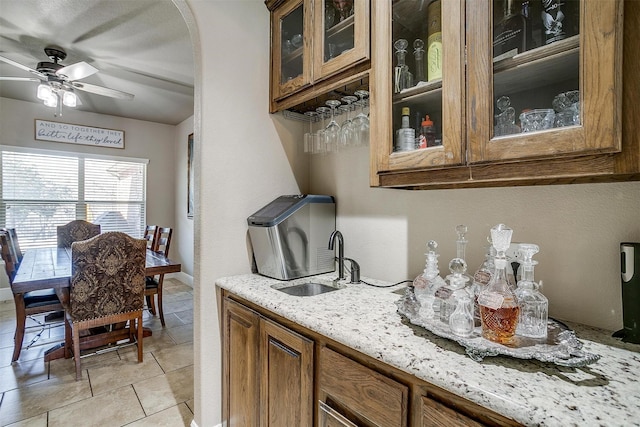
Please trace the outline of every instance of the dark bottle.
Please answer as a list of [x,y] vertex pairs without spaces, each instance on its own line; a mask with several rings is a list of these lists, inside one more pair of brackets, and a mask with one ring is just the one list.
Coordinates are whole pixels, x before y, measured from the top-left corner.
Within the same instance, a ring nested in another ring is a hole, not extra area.
[[578,0],[541,0],[542,6],[542,10],[541,15],[543,26],[545,44],[549,44],[570,37],[579,33],[579,9],[580,5]]
[[504,0],[504,11],[502,19],[494,25],[493,50],[493,57],[495,61],[514,56],[527,50],[527,37],[528,29],[527,20],[522,15],[520,9],[516,7],[516,0]]

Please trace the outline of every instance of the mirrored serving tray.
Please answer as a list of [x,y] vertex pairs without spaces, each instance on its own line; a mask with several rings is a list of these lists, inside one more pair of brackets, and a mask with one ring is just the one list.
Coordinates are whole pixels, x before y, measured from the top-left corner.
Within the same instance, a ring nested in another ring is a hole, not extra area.
[[455,341],[464,347],[467,354],[470,358],[478,362],[489,356],[504,355],[522,359],[534,359],[544,362],[550,362],[561,366],[574,367],[579,367],[594,363],[600,359],[599,355],[586,352],[582,350],[583,344],[566,325],[553,319],[548,319],[548,335],[546,340],[516,336],[513,344],[505,345],[492,342],[482,337],[480,327],[476,327],[472,335],[468,337],[461,337],[452,333],[448,325],[440,321],[439,318],[427,319],[419,315],[420,304],[416,299],[411,288],[407,288],[403,297],[396,303],[399,313],[404,316],[413,324],[424,328],[437,336]]

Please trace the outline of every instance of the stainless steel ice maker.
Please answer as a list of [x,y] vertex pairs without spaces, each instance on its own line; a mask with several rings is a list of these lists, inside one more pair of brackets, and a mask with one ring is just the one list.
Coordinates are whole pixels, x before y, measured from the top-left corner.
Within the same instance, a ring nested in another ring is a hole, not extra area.
[[332,196],[318,195],[286,195],[279,197],[252,215],[247,218],[250,238],[259,274],[281,280],[288,280],[335,271],[335,252],[328,249],[329,237],[335,229],[335,202]]

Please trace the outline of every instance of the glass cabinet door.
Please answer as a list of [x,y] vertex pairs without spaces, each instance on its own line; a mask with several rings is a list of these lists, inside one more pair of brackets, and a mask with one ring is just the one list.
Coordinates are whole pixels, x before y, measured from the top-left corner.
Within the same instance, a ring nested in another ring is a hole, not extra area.
[[285,97],[310,84],[312,72],[312,64],[311,45],[312,31],[310,7],[310,1],[294,0],[279,8],[272,14],[272,84],[273,98],[277,100]]
[[467,33],[469,86],[468,105],[470,154],[469,163],[620,151],[621,70],[615,67],[620,63],[622,1],[577,0],[467,0],[468,14],[477,18],[469,20]]
[[[371,127],[378,173],[418,169],[441,169],[447,166],[464,164],[464,49],[463,45],[465,25],[463,0],[394,0],[374,2],[374,15],[382,17],[375,25],[372,49],[377,53],[372,59],[372,72],[375,76],[371,102],[372,106]],[[375,180],[372,175],[372,185],[376,185]]]
[[332,75],[353,64],[369,59],[369,18],[370,0],[315,0],[314,9],[314,22],[316,26],[314,36],[314,80],[318,80]]

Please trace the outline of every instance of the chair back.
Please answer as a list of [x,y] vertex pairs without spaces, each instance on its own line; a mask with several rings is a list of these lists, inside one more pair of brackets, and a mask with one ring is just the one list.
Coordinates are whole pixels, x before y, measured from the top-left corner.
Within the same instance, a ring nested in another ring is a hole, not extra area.
[[11,246],[9,233],[4,230],[0,232],[0,250],[3,261],[4,261],[6,273],[8,277],[10,285],[12,284],[16,274],[18,263],[13,250]]
[[99,224],[93,224],[83,220],[75,220],[63,225],[57,227],[57,247],[69,248],[73,242],[89,239],[100,234],[101,228]]
[[106,232],[88,240],[75,242],[71,245],[72,257],[72,272],[70,286],[70,314],[74,322],[86,320],[139,310],[143,310],[145,285],[146,240],[136,239],[122,232]]
[[18,264],[22,262],[23,256],[19,243],[17,233],[15,228],[5,228],[0,231],[5,231],[8,235],[10,248],[14,254]]
[[158,227],[155,225],[147,225],[145,230],[144,237],[143,237],[147,242],[147,249],[149,249],[153,250],[156,244],[158,232]]
[[167,227],[159,228],[155,246],[154,246],[153,250],[162,253],[167,259],[169,255],[169,251],[172,235],[172,228]]

